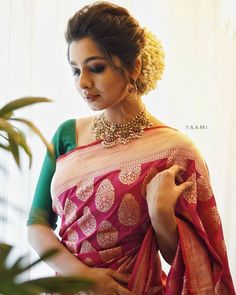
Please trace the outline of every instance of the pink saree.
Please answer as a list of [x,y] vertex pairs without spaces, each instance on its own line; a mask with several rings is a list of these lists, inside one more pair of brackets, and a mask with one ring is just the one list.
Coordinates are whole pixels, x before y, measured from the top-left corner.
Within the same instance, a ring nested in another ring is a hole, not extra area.
[[[146,130],[141,139],[131,141],[128,145],[121,145],[111,148],[104,148],[99,140],[89,145],[78,147],[57,159],[56,170],[52,181],[51,190],[54,210],[62,219],[60,231],[61,242],[81,261],[87,265],[93,267],[111,268],[131,276],[127,288],[137,295],[186,295],[191,294],[206,295],[217,294],[215,295],[235,294],[229,269],[221,224],[210,183],[207,167],[196,148],[189,138],[176,130],[168,127],[160,128],[154,127]],[[148,213],[146,201],[146,186],[153,176],[159,172],[170,167],[175,164],[179,164],[187,169],[184,178],[194,182],[194,188],[189,192],[181,195],[176,206],[176,217],[180,239],[176,254],[167,277],[162,270],[158,251],[158,247]]]

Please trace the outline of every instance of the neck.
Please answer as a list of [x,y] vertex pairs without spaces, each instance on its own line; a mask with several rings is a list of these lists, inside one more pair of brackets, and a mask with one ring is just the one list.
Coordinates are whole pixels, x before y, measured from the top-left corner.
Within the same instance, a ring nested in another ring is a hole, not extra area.
[[138,113],[144,109],[144,105],[140,97],[138,97],[137,100],[130,101],[128,100],[124,100],[114,106],[113,106],[109,108],[104,111],[106,119],[110,122],[112,123],[116,123],[123,124],[133,119]]

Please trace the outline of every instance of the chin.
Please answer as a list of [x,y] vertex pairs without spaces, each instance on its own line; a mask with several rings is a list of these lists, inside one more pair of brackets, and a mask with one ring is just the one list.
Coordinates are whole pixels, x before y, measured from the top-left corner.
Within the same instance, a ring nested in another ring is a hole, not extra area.
[[101,111],[105,109],[104,107],[92,105],[89,105],[89,108],[93,111]]

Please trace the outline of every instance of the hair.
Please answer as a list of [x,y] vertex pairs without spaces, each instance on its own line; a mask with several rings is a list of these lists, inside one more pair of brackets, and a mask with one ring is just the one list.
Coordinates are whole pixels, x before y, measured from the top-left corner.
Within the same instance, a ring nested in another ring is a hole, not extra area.
[[137,20],[124,8],[111,3],[98,1],[90,5],[85,6],[74,14],[74,16],[69,19],[65,35],[68,46],[68,61],[69,59],[69,47],[72,42],[87,37],[91,38],[95,42],[98,47],[109,60],[112,64],[112,56],[117,56],[121,62],[122,67],[120,70],[124,75],[125,71],[131,72],[134,68],[136,59],[141,56],[142,67],[136,81],[137,89],[140,94],[145,94],[156,87],[157,81],[161,79],[164,68],[164,52],[161,43],[151,32],[144,28],[141,28]]

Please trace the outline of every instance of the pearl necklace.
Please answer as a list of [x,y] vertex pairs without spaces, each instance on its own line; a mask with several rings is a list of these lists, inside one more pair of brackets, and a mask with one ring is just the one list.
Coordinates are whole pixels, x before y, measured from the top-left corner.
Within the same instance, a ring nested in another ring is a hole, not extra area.
[[153,124],[148,118],[146,114],[145,110],[142,110],[130,121],[124,124],[116,123],[112,123],[107,120],[104,113],[94,119],[91,127],[91,131],[93,132],[95,140],[102,140],[103,147],[112,147],[118,144],[127,144],[130,140],[139,138],[144,134],[144,129],[153,125]]

